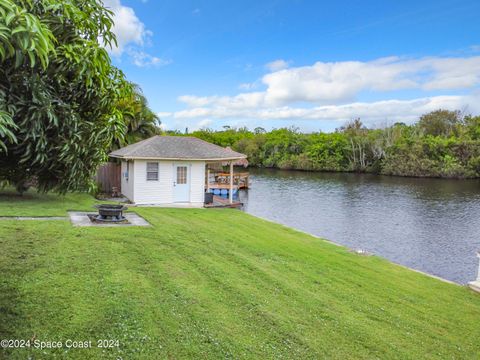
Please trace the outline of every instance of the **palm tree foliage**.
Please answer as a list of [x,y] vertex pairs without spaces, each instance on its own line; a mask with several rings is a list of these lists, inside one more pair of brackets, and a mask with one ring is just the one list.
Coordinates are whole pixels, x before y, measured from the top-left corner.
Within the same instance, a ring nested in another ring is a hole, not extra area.
[[161,130],[159,126],[161,123],[159,117],[148,107],[148,103],[146,98],[141,91],[138,85],[132,84],[133,90],[132,94],[121,99],[117,102],[117,107],[123,115],[125,123],[127,127],[126,133],[124,138],[119,138],[112,146],[112,150],[128,145],[161,133]]
[[0,0],[0,181],[7,181],[22,189],[26,183],[34,180],[39,189],[45,191],[53,189],[62,192],[84,188],[92,183],[92,176],[99,164],[106,159],[107,152],[115,142],[122,141],[128,129],[119,105],[121,99],[132,96],[132,85],[126,81],[122,72],[112,65],[104,46],[114,44],[112,13],[95,0]]

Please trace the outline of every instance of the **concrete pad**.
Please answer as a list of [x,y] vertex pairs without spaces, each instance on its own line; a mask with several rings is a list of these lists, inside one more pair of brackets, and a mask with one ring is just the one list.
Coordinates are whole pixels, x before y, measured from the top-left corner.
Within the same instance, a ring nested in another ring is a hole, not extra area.
[[70,215],[70,220],[73,226],[94,227],[118,227],[141,226],[150,226],[150,224],[143,218],[139,215],[133,212],[125,212],[124,215],[128,223],[97,223],[91,221],[88,215],[97,215],[93,213],[81,212],[77,212],[71,211],[67,213]]
[[154,204],[129,204],[126,206],[131,207],[148,207],[167,208],[196,208],[196,209],[200,208],[204,208],[204,204],[203,202],[201,203],[174,203]]
[[477,281],[473,281],[468,283],[468,286],[473,290],[480,293],[480,282],[478,279]]

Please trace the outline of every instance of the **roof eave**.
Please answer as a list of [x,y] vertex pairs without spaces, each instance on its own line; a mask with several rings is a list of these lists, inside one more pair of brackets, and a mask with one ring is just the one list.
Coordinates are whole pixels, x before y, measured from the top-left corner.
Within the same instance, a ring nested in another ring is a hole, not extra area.
[[143,157],[139,156],[119,155],[114,155],[110,154],[109,157],[117,158],[121,159],[130,160],[136,160],[134,159],[143,160],[163,160],[186,161],[198,161],[215,162],[228,161],[246,159],[247,155],[224,158],[177,158],[155,157]]

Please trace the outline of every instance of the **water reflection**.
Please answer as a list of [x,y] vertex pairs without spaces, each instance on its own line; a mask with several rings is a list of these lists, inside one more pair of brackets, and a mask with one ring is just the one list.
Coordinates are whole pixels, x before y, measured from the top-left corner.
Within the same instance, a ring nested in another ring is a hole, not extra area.
[[475,279],[477,266],[476,251],[480,249],[480,239],[477,234],[480,227],[480,180],[461,180],[421,179],[352,174],[318,173],[251,169],[251,190],[240,192],[240,200],[245,203],[244,211],[276,221],[354,248],[361,248],[399,263],[460,283]]

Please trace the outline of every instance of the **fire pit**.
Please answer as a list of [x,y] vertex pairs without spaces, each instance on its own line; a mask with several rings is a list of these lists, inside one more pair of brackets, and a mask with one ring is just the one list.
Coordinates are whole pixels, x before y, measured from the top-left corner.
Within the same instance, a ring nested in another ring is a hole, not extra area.
[[126,221],[126,219],[123,215],[123,211],[127,209],[124,205],[110,204],[100,204],[95,206],[98,210],[99,214],[93,217],[94,221],[107,222],[119,222]]

